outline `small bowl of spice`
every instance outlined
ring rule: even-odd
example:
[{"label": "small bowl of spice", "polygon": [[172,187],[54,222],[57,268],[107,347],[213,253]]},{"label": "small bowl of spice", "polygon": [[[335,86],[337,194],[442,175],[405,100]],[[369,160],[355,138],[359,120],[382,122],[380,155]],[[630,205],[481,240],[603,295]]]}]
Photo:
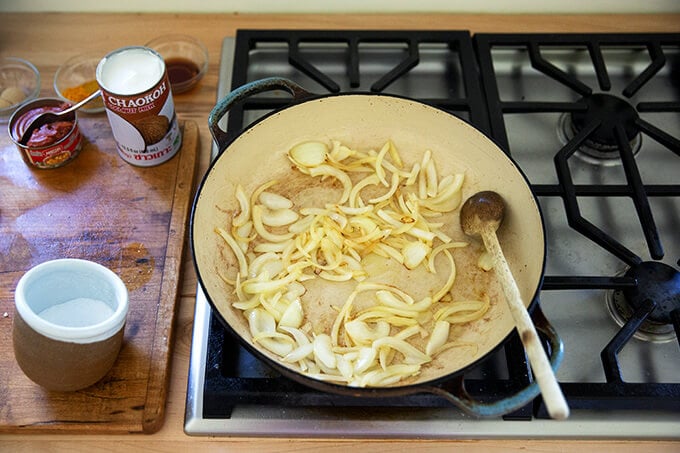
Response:
[{"label": "small bowl of spice", "polygon": [[28,61],[17,57],[4,57],[0,59],[0,123],[6,123],[14,112],[18,108],[25,103],[37,97],[40,91],[40,74],[36,67]]},{"label": "small bowl of spice", "polygon": [[[55,75],[54,82],[54,88],[59,98],[69,103],[76,103],[84,99],[99,88],[95,76],[97,65],[104,55],[94,52],[90,52],[72,57],[59,67]],[[104,111],[104,104],[100,96],[80,108],[78,112],[87,113],[96,113]]]},{"label": "small bowl of spice", "polygon": [[164,59],[173,94],[179,94],[190,90],[200,81],[205,74],[207,70],[209,58],[207,49],[198,39],[187,35],[173,34],[158,37],[148,42],[145,46],[154,50]]}]

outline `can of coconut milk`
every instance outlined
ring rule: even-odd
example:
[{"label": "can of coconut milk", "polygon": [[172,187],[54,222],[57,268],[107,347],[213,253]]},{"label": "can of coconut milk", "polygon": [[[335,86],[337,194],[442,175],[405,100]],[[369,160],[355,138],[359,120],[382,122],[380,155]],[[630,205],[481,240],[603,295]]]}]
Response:
[{"label": "can of coconut milk", "polygon": [[151,166],[160,164],[172,158],[181,147],[182,138],[175,112],[173,99],[163,57],[153,50],[145,47],[134,46],[121,48],[108,54],[99,62],[96,72],[96,78],[101,90],[107,114],[120,156],[128,163],[139,166]]}]

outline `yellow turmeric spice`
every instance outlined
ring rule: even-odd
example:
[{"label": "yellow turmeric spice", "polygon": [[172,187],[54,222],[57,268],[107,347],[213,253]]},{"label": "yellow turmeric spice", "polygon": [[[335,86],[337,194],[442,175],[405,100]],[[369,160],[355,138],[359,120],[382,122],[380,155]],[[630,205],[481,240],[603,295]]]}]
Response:
[{"label": "yellow turmeric spice", "polygon": [[[99,88],[96,80],[92,80],[76,86],[64,89],[62,93],[64,97],[74,102],[78,102],[82,100],[91,94]],[[101,102],[100,99],[95,99],[92,103],[96,102]],[[89,106],[91,103],[88,103]]]}]

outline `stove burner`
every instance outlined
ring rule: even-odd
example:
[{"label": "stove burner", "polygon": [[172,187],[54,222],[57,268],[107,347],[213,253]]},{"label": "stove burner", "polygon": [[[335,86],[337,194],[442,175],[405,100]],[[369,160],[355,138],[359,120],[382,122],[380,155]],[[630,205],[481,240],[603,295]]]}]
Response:
[{"label": "stove burner", "polygon": [[622,125],[629,141],[633,139],[637,134],[637,127],[635,123],[638,118],[638,115],[634,107],[624,100],[608,94],[594,94],[581,98],[578,102],[587,104],[587,110],[572,113],[572,123],[576,131],[580,130],[593,121],[601,121],[601,125],[589,137],[596,146],[600,147],[604,150],[611,150],[615,151],[618,147],[617,140],[615,133],[615,125]]},{"label": "stove burner", "polygon": [[636,310],[647,300],[651,299],[656,303],[656,307],[646,318],[634,336],[642,340],[661,343],[671,341],[677,337],[672,322],[671,313],[676,310],[680,310],[680,272],[672,267],[663,263],[649,261],[630,268],[625,272],[625,276],[636,280],[637,286],[621,290],[616,290],[608,293],[607,304],[610,312],[617,323],[621,326],[631,318]]},{"label": "stove burner", "polygon": [[622,126],[634,156],[641,149],[641,135],[636,124],[638,114],[634,107],[627,102],[615,96],[607,94],[595,94],[581,98],[578,102],[586,104],[587,110],[565,113],[560,119],[559,133],[565,144],[587,125],[595,121],[601,122],[600,126],[586,139],[575,154],[591,164],[608,165],[616,165],[621,163],[619,152],[619,146],[615,131],[617,125]]}]

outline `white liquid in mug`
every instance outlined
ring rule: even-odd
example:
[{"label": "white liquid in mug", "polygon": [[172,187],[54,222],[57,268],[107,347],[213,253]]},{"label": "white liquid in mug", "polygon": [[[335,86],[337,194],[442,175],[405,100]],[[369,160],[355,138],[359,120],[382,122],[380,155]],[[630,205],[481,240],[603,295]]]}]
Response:
[{"label": "white liquid in mug", "polygon": [[47,308],[39,313],[40,317],[51,323],[66,327],[84,327],[94,325],[104,321],[113,315],[114,311],[109,305],[100,300],[85,298],[76,298]]}]

